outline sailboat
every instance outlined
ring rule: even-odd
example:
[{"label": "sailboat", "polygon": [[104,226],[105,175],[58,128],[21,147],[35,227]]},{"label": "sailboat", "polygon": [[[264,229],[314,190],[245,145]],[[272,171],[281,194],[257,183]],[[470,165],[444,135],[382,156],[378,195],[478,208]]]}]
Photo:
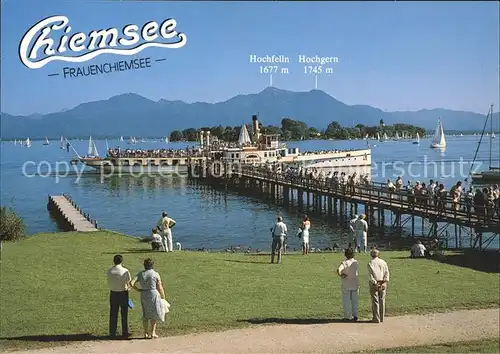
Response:
[{"label": "sailboat", "polygon": [[383,135],[384,141],[385,141],[389,140],[388,139],[387,133],[384,133],[384,137]]},{"label": "sailboat", "polygon": [[47,137],[46,136],[42,144],[43,145],[49,145],[49,141]]},{"label": "sailboat", "polygon": [[412,144],[419,144],[420,140],[420,137],[418,131],[416,134],[416,140],[412,142],[414,143]]},{"label": "sailboat", "polygon": [[393,139],[395,141],[401,140],[400,139],[398,132],[396,130],[395,135]]},{"label": "sailboat", "polygon": [[137,141],[135,137],[130,137],[129,142],[128,140],[128,144],[135,145],[137,144]]},{"label": "sailboat", "polygon": [[377,131],[377,140],[380,142],[382,142],[382,140],[379,133]]},{"label": "sailboat", "polygon": [[495,137],[497,136],[493,133],[495,132],[492,132],[491,137],[493,139],[497,138]]},{"label": "sailboat", "polygon": [[494,136],[493,129],[493,104],[492,104],[488,113],[484,127],[476,150],[476,154],[473,161],[471,165],[471,171],[473,167],[482,141],[485,130],[487,126],[488,119],[490,119],[490,127],[491,135],[487,134],[485,135],[489,137],[489,169],[478,173],[471,174],[472,182],[481,183],[500,183],[500,154],[498,157],[498,166],[493,168],[492,163],[492,154],[493,144],[492,140]]},{"label": "sailboat", "polygon": [[446,142],[444,132],[443,125],[440,118],[439,117],[436,128],[430,147],[433,148],[446,148]]},{"label": "sailboat", "polygon": [[240,146],[245,146],[251,144],[251,139],[245,124],[243,124],[240,130],[239,139],[238,137],[238,142]]},{"label": "sailboat", "polygon": [[31,143],[29,137],[28,137],[25,142],[24,145],[24,146],[29,148],[30,146],[31,148]]},{"label": "sailboat", "polygon": [[164,140],[165,143],[169,143],[169,141],[168,137],[165,137]]},{"label": "sailboat", "polygon": [[65,149],[64,139],[63,135],[61,135],[60,142],[60,149],[63,150]]},{"label": "sailboat", "polygon": [[125,141],[124,140],[122,135],[119,140],[121,142]]},{"label": "sailboat", "polygon": [[94,141],[93,141],[91,136],[90,135],[89,141],[87,155],[86,157],[89,158],[94,158],[99,157],[99,155]]}]

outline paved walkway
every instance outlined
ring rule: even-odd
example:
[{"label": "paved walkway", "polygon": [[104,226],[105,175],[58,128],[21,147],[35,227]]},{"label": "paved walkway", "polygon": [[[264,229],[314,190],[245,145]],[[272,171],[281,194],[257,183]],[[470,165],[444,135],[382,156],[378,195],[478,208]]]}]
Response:
[{"label": "paved walkway", "polygon": [[257,326],[252,328],[238,329],[215,333],[206,333],[146,340],[83,342],[70,346],[31,351],[25,353],[169,353],[339,353],[386,348],[434,344],[448,342],[485,339],[499,337],[499,309],[461,311],[427,315],[410,315],[386,318],[385,322],[380,324],[363,323],[292,324],[268,326]]}]

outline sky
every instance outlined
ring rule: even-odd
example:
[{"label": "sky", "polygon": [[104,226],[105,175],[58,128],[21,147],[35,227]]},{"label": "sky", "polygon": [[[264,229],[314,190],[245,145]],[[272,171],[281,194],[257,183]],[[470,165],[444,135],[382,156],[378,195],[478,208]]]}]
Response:
[{"label": "sky", "polygon": [[[1,111],[14,115],[43,114],[72,108],[82,103],[104,99],[120,94],[133,92],[153,100],[163,99],[190,102],[220,102],[240,94],[258,93],[271,84],[269,75],[259,73],[259,64],[249,63],[249,55],[284,55],[289,57],[288,74],[273,75],[273,86],[292,91],[308,91],[315,88],[315,77],[304,73],[304,64],[298,63],[298,55],[338,57],[338,63],[332,65],[335,73],[318,75],[318,88],[345,103],[370,105],[388,111],[442,108],[486,113],[492,103],[499,108],[499,16],[499,2],[328,2],[184,2],[2,0],[1,7]],[[160,23],[169,18],[177,20],[177,30],[187,35],[187,44],[179,49],[149,48],[132,57],[104,54],[84,63],[66,63],[54,61],[39,69],[29,69],[21,63],[18,53],[20,41],[27,30],[43,18],[56,15],[68,16],[72,29],[70,34],[114,27],[119,29],[128,24],[142,25],[153,20]],[[152,68],[69,79],[48,74],[61,73],[64,66],[79,67],[140,57],[165,58],[163,62],[154,62]]]}]

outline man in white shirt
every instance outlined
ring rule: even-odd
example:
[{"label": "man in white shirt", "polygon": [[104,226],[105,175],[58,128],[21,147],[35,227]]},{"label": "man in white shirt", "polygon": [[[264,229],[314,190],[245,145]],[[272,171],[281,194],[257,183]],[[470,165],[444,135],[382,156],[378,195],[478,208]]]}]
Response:
[{"label": "man in white shirt", "polygon": [[273,240],[272,242],[272,246],[271,263],[274,263],[274,259],[277,252],[277,264],[281,263],[281,258],[283,245],[285,238],[287,234],[287,227],[283,220],[281,216],[279,216],[275,225],[274,228],[271,228]]},{"label": "man in white shirt", "polygon": [[410,257],[412,258],[416,258],[425,257],[425,253],[426,249],[424,245],[422,244],[420,240],[419,240],[412,246],[411,250],[411,254]]},{"label": "man in white shirt", "polygon": [[175,226],[176,222],[176,221],[168,217],[167,213],[163,212],[162,214],[162,218],[161,223],[163,231],[163,243],[165,251],[166,252],[172,252],[173,250],[172,230],[171,229]]},{"label": "man in white shirt", "polygon": [[160,218],[157,223],[156,228],[158,232],[162,239],[161,243],[162,245],[163,251],[167,251],[166,244],[164,246],[163,241],[163,237],[164,233],[163,228],[163,218],[167,215],[166,212],[162,212],[162,214]]},{"label": "man in white shirt", "polygon": [[356,242],[358,253],[359,251],[360,253],[362,248],[365,254],[367,251],[367,242],[368,224],[365,219],[366,219],[366,215],[362,214],[358,219],[356,222],[355,226],[356,232]]},{"label": "man in white shirt", "polygon": [[359,292],[358,277],[358,262],[354,258],[354,251],[350,248],[345,251],[345,259],[340,265],[337,270],[337,274],[342,278],[342,285],[341,287],[343,299],[344,316],[343,320],[347,321],[351,320],[358,321],[358,296]]},{"label": "man in white shirt", "polygon": [[387,283],[389,282],[389,271],[387,263],[383,260],[379,258],[379,250],[375,249],[372,249],[371,254],[372,259],[368,264],[369,284],[372,306],[372,313],[373,315],[372,322],[377,323],[383,322],[385,313],[385,299],[387,287]]},{"label": "man in white shirt", "polygon": [[112,338],[116,337],[118,315],[119,309],[121,313],[122,336],[127,339],[130,335],[128,329],[128,319],[129,297],[129,283],[131,279],[129,270],[122,266],[123,258],[121,255],[115,255],[113,260],[114,264],[107,272],[107,279],[110,292],[110,306],[109,329],[109,333]]},{"label": "man in white shirt", "polygon": [[[359,217],[358,215],[354,215],[354,218],[350,220],[349,224],[349,228],[351,232],[351,240],[349,241],[353,241],[356,242],[356,236],[355,238],[356,232],[356,223]],[[347,247],[350,248],[350,246]],[[354,248],[356,248],[355,246]]]}]

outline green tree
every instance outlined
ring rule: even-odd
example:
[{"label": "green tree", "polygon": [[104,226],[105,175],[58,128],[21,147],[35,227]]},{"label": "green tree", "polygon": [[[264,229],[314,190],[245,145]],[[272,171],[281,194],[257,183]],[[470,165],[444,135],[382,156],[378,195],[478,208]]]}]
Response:
[{"label": "green tree", "polygon": [[23,219],[16,214],[12,209],[5,206],[0,208],[0,241],[12,241],[21,239],[25,234],[25,225]]},{"label": "green tree", "polygon": [[176,131],[172,131],[169,138],[170,141],[175,142],[183,140],[184,137],[181,131],[175,130]]},{"label": "green tree", "polygon": [[198,130],[194,128],[190,128],[182,131],[182,134],[185,140],[188,141],[197,141],[198,139]]}]

